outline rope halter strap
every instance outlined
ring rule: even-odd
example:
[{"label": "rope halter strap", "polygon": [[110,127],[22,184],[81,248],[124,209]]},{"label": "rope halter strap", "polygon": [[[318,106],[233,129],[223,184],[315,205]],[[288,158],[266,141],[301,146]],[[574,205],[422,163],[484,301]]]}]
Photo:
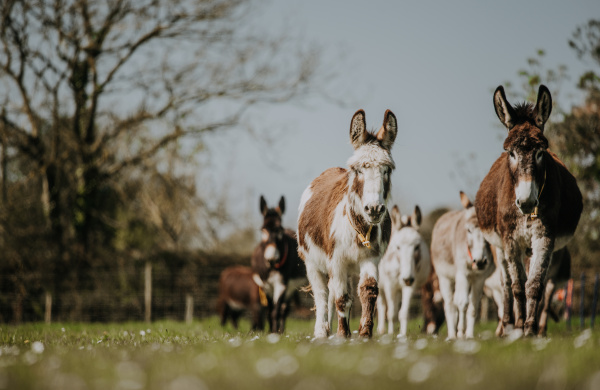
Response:
[{"label": "rope halter strap", "polygon": [[369,228],[366,235],[363,235],[353,224],[350,218],[350,213],[346,212],[347,217],[350,224],[356,232],[363,246],[369,249],[372,249],[370,242],[370,237],[373,226],[374,225],[369,225]]}]

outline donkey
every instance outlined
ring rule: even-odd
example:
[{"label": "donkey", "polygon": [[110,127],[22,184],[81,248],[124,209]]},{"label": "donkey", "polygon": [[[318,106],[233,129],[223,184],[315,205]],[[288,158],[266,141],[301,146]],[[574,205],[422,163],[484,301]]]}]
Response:
[{"label": "donkey", "polygon": [[337,310],[338,324],[337,335],[350,338],[349,317],[352,300],[352,276],[359,271],[360,276],[358,286],[362,309],[359,331],[360,337],[372,337],[375,304],[378,294],[378,263],[386,250],[391,232],[391,220],[386,206],[390,196],[391,181],[390,174],[396,166],[390,152],[397,133],[397,119],[389,109],[385,112],[382,128],[375,135],[367,130],[364,110],[359,110],[351,117],[350,138],[355,153],[347,161],[348,168],[330,168],[317,177],[303,192],[299,206],[298,233],[299,252],[306,264],[307,274],[314,296],[316,311],[315,338],[327,337],[330,333],[333,311]]},{"label": "donkey", "polygon": [[267,306],[266,298],[260,288],[253,280],[253,272],[251,268],[243,266],[231,266],[222,271],[219,281],[219,293],[217,307],[220,316],[221,326],[225,325],[229,316],[236,330],[238,327],[238,320],[243,310],[250,310],[252,319],[252,330],[258,331],[264,329],[264,313],[263,306]]},{"label": "donkey", "polygon": [[445,320],[443,298],[439,286],[439,280],[432,265],[430,273],[426,282],[421,289],[421,303],[423,311],[423,316],[424,324],[422,330],[425,334],[433,335],[438,333]]},{"label": "donkey", "polygon": [[[513,307],[513,298],[515,302],[515,328],[523,329],[526,336],[535,335],[538,330],[537,314],[543,294],[547,271],[552,253],[564,247],[574,235],[582,210],[582,196],[575,179],[558,157],[548,149],[548,141],[543,133],[544,125],[550,116],[552,105],[551,94],[545,85],[540,85],[536,104],[522,103],[514,107],[507,101],[503,87],[499,86],[494,93],[493,100],[497,116],[509,131],[504,143],[505,152],[497,159],[482,182],[476,196],[476,209],[482,231],[487,240],[497,248],[499,261],[502,265],[504,281],[504,307]],[[532,251],[528,277],[525,270],[524,261],[527,251]],[[503,316],[503,329],[510,320],[510,310],[505,310]]]},{"label": "donkey", "polygon": [[[388,334],[394,334],[394,319],[397,314],[400,324],[400,336],[405,338],[407,331],[409,310],[414,291],[420,289],[426,282],[431,270],[431,263],[428,246],[419,232],[421,220],[421,213],[420,208],[416,206],[411,216],[401,216],[398,206],[394,206],[391,211],[392,231],[390,241],[386,252],[379,264],[379,279],[380,293],[377,300],[378,318],[378,332],[381,334],[385,333],[385,323],[387,317],[388,327]],[[402,301],[400,307],[400,294]]]},{"label": "donkey", "polygon": [[[439,279],[440,290],[444,301],[444,308],[448,331],[448,339],[463,338],[473,338],[475,318],[478,313],[485,280],[492,274],[495,268],[489,243],[484,238],[479,226],[474,207],[468,197],[461,190],[460,197],[464,209],[460,211],[450,211],[440,217],[434,226],[432,233],[431,252],[432,262]],[[458,310],[458,327],[456,316]],[[465,315],[466,317],[466,332],[465,329]]]},{"label": "donkey", "polygon": [[[538,314],[539,328],[538,335],[546,337],[548,316],[551,316],[557,323],[559,319],[558,315],[552,310],[552,301],[555,291],[565,286],[571,276],[571,257],[567,247],[563,248],[553,253],[550,262],[546,275],[546,285],[540,308]],[[502,276],[502,268],[498,267],[494,273],[486,280],[485,287],[496,303],[498,310],[499,323],[496,331],[496,335],[501,335],[503,328],[503,315],[504,311],[503,294],[504,290]],[[525,258],[525,270],[528,274],[531,257]],[[514,320],[514,313],[511,318]]]},{"label": "donkey", "polygon": [[261,242],[256,246],[251,259],[251,263],[254,274],[254,280],[266,292],[268,299],[269,332],[283,333],[285,329],[285,322],[290,309],[290,302],[299,288],[307,282],[305,265],[298,255],[296,236],[294,231],[282,228],[282,216],[285,211],[285,198],[282,196],[277,207],[268,209],[265,198],[260,196],[260,209],[263,219]]}]

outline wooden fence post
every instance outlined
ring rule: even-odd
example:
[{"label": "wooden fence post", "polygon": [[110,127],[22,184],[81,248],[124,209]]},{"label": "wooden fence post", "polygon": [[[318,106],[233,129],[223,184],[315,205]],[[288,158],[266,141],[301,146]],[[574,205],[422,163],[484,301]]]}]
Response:
[{"label": "wooden fence post", "polygon": [[591,321],[590,325],[592,329],[594,328],[594,324],[595,320],[596,312],[598,298],[599,280],[599,274],[597,273],[595,277],[594,289],[593,294],[593,299],[591,311]]},{"label": "wooden fence post", "polygon": [[152,294],[152,265],[150,261],[146,261],[145,268],[145,290],[144,294],[145,310],[145,322],[151,322],[151,316]]},{"label": "wooden fence post", "polygon": [[581,284],[580,289],[581,293],[580,302],[580,312],[579,310],[580,318],[580,329],[583,330],[585,325],[584,309],[585,295],[585,275],[582,271],[581,278]]},{"label": "wooden fence post", "polygon": [[50,324],[51,323],[52,309],[52,296],[50,292],[46,292],[45,297],[45,314],[44,319],[46,324]]},{"label": "wooden fence post", "polygon": [[187,324],[191,324],[193,320],[193,312],[194,300],[192,295],[190,294],[186,294],[185,315],[185,321]]}]

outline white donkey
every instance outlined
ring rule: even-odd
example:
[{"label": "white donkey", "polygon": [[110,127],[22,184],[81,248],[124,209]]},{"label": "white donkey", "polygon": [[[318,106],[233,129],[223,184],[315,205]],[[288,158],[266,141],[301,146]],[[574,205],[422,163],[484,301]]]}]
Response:
[{"label": "white donkey", "polygon": [[[450,211],[440,217],[434,227],[432,234],[431,250],[432,262],[439,279],[440,290],[444,301],[444,308],[448,330],[448,339],[463,338],[473,338],[475,318],[479,310],[485,280],[494,272],[495,266],[489,243],[484,238],[479,226],[475,210],[470,200],[464,193],[460,192],[461,202],[465,209],[458,211]],[[466,317],[466,332],[465,329],[465,315]],[[457,311],[458,313],[458,327],[457,324]]]},{"label": "white donkey", "polygon": [[331,316],[327,309],[331,297],[330,309],[336,308],[338,319],[337,335],[350,338],[349,318],[352,295],[352,276],[359,271],[359,293],[362,309],[359,331],[360,336],[372,337],[373,318],[378,291],[378,264],[387,247],[391,231],[391,222],[387,207],[391,186],[391,173],[395,166],[390,151],[397,135],[397,121],[393,113],[387,109],[384,115],[383,127],[376,133],[367,132],[364,110],[359,110],[353,115],[350,128],[350,139],[355,151],[347,162],[348,168],[331,168],[325,171],[311,183],[302,195],[299,209],[298,232],[299,255],[305,260],[308,278],[314,295],[316,310],[315,337],[328,337],[331,327]]},{"label": "white donkey", "polygon": [[[406,336],[410,303],[414,291],[420,289],[426,282],[431,269],[431,261],[428,247],[419,231],[421,220],[421,211],[417,205],[414,210],[412,216],[402,216],[397,206],[394,206],[391,211],[392,227],[392,232],[388,248],[379,265],[379,278],[380,294],[377,301],[378,313],[378,332],[381,334],[385,333],[385,324],[387,316],[389,334],[394,334],[394,319],[397,314],[400,324],[400,331],[399,336]],[[399,311],[400,295],[402,300]]]}]

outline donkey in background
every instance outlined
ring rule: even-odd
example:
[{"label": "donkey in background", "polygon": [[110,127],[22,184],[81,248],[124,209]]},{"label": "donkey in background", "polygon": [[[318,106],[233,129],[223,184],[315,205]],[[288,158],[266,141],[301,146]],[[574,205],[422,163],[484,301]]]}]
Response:
[{"label": "donkey in background", "polygon": [[352,300],[352,274],[360,273],[358,288],[362,309],[358,335],[365,337],[372,337],[374,308],[378,293],[378,264],[387,247],[391,231],[391,222],[387,207],[390,194],[391,180],[390,175],[395,166],[390,152],[397,133],[397,119],[389,109],[384,114],[383,126],[375,135],[366,129],[365,111],[359,110],[352,117],[350,128],[350,140],[355,151],[347,162],[348,168],[330,168],[317,177],[303,192],[299,208],[298,230],[299,253],[306,263],[307,274],[314,296],[316,311],[314,334],[317,338],[327,337],[330,333],[333,310],[337,311],[338,323],[337,335],[350,338],[349,317]]},{"label": "donkey in background", "polygon": [[[394,334],[394,319],[397,314],[400,324],[399,336],[404,337],[407,332],[409,311],[411,299],[415,291],[421,288],[426,282],[431,270],[431,262],[428,246],[419,232],[421,221],[421,211],[417,205],[414,210],[412,215],[401,216],[398,206],[394,206],[391,211],[392,231],[388,248],[379,265],[379,283],[380,293],[377,300],[378,318],[378,332],[381,334],[385,333],[385,324],[387,318],[388,325],[387,334]],[[402,301],[400,306],[400,295]]]},{"label": "donkey in background", "polygon": [[230,317],[235,330],[238,328],[238,319],[244,310],[250,310],[251,316],[252,330],[257,331],[264,329],[264,313],[263,306],[267,304],[266,297],[260,295],[264,294],[253,280],[253,272],[251,268],[243,266],[231,266],[222,271],[219,281],[219,293],[217,307],[220,316],[221,326],[224,326]]},{"label": "donkey in background", "polygon": [[282,195],[278,205],[274,208],[267,207],[266,201],[262,195],[260,201],[260,210],[263,217],[263,223],[261,233],[261,242],[256,246],[251,259],[251,263],[254,274],[254,279],[257,285],[263,288],[268,298],[268,308],[269,328],[271,332],[283,333],[285,329],[285,322],[290,310],[290,304],[299,287],[306,284],[306,269],[304,263],[299,257],[295,232],[291,230],[282,228],[282,216],[285,211],[285,199]]},{"label": "donkey in background", "polygon": [[[545,287],[546,276],[552,253],[564,247],[574,235],[582,210],[582,196],[575,179],[558,157],[548,149],[548,141],[542,132],[552,110],[552,98],[546,86],[540,85],[536,104],[524,103],[513,107],[507,100],[502,85],[497,88],[493,97],[494,108],[498,117],[509,131],[503,145],[505,150],[492,166],[489,172],[482,182],[476,196],[476,209],[482,231],[487,240],[497,248],[498,261],[502,264],[504,285],[504,307],[511,308],[515,300],[515,328],[524,330],[526,337],[538,333],[538,311]],[[524,260],[528,251],[532,251],[528,276],[525,270]],[[510,309],[503,312],[503,330],[510,321]]]},{"label": "donkey in background", "polygon": [[[439,280],[440,289],[444,302],[444,308],[448,331],[448,339],[452,339],[465,337],[474,338],[474,323],[479,310],[485,280],[494,272],[495,267],[490,246],[485,240],[481,231],[473,205],[465,193],[460,192],[461,203],[465,209],[458,211],[450,211],[440,217],[434,226],[432,234],[431,251],[432,261]],[[458,311],[458,325],[456,316]]]}]

